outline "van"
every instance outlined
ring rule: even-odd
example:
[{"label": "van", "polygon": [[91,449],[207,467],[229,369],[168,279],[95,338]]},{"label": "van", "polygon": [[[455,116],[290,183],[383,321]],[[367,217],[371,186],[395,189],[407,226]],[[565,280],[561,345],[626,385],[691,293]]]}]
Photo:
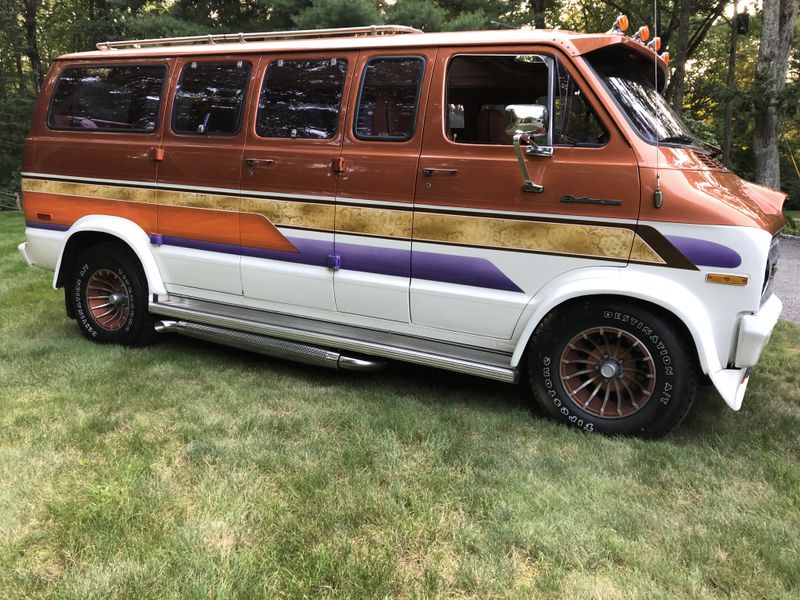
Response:
[{"label": "van", "polygon": [[667,62],[641,32],[630,38],[617,26],[606,34],[513,30],[426,34],[400,25],[312,31],[225,35],[102,43],[96,51],[64,55],[54,62],[38,99],[25,153],[22,182],[27,241],[19,246],[26,263],[54,271],[53,288],[64,289],[67,313],[89,340],[138,346],[171,332],[289,359],[341,369],[372,370],[396,359],[511,383],[524,379],[537,403],[554,418],[587,431],[657,437],[675,428],[689,411],[700,379],[709,379],[732,410],[739,410],[750,375],[778,319],[783,304],[772,292],[785,194],[743,181],[714,158],[715,150],[694,136],[659,95],[667,80]]}]

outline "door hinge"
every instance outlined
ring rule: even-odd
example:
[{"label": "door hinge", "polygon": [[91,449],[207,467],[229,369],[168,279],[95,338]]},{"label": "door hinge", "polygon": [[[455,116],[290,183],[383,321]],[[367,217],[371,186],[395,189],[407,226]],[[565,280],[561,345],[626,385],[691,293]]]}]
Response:
[{"label": "door hinge", "polygon": [[331,165],[333,173],[344,173],[346,169],[345,161],[343,157],[337,157],[332,159],[332,163]]},{"label": "door hinge", "polygon": [[339,270],[341,267],[341,257],[338,255],[328,255],[327,260],[327,264],[328,268],[335,270]]},{"label": "door hinge", "polygon": [[150,158],[155,161],[163,161],[164,157],[164,147],[154,147],[156,146],[150,148]]}]

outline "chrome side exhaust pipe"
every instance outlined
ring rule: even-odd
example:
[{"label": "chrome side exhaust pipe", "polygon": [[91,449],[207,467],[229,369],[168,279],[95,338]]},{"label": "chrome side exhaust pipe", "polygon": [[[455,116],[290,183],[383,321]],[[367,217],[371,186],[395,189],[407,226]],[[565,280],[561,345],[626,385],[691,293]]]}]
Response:
[{"label": "chrome side exhaust pipe", "polygon": [[387,365],[384,360],[362,357],[357,357],[344,355],[337,351],[314,345],[197,323],[184,321],[161,320],[155,323],[155,330],[159,333],[175,333],[197,339],[218,343],[239,349],[277,358],[328,368],[357,371],[375,371],[383,368]]}]

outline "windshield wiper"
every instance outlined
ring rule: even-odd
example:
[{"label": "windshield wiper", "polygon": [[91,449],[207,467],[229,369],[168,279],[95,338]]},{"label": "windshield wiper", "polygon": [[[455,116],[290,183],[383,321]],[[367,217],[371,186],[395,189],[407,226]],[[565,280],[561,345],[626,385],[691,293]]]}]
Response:
[{"label": "windshield wiper", "polygon": [[690,144],[690,145],[695,143],[694,139],[688,136],[682,135],[675,135],[673,136],[669,136],[659,139],[659,143],[669,143]]}]

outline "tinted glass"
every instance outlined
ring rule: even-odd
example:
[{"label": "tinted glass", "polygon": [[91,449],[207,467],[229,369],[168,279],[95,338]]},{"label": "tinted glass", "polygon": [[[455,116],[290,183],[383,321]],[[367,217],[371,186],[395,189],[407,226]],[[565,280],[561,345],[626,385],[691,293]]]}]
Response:
[{"label": "tinted glass", "polygon": [[225,63],[192,63],[184,67],[176,91],[173,112],[173,131],[180,133],[219,135],[233,135],[239,131],[245,95],[250,73],[250,64],[243,61]]},{"label": "tinted glass", "polygon": [[256,126],[257,135],[265,137],[326,139],[333,137],[336,129],[347,65],[345,59],[279,60],[270,64],[267,70],[259,104]]},{"label": "tinted glass", "polygon": [[557,145],[593,147],[603,145],[608,141],[608,137],[595,114],[583,97],[581,92],[561,62],[555,61],[557,87],[554,99],[553,143]]},{"label": "tinted glass", "polygon": [[640,136],[645,140],[652,143],[669,143],[683,145],[696,145],[700,143],[657,90],[653,82],[653,63],[634,53],[624,54],[622,50],[594,52],[586,57]]},{"label": "tinted glass", "polygon": [[390,140],[408,140],[413,134],[420,87],[424,70],[424,61],[419,57],[402,58],[381,58],[370,60],[365,69],[356,119],[356,135],[360,138]]},{"label": "tinted glass", "polygon": [[[507,131],[505,110],[507,105],[548,105],[548,66],[541,57],[534,55],[466,55],[454,57],[449,64],[447,76],[447,129],[450,140],[461,143],[484,144],[512,144],[513,134]],[[537,143],[546,143],[546,139],[537,139]]]},{"label": "tinted glass", "polygon": [[162,90],[166,67],[162,65],[126,65],[122,66],[74,68],[66,69],[60,76],[53,94],[47,124],[52,128],[62,129],[123,131],[130,132],[152,132],[157,126]]}]

